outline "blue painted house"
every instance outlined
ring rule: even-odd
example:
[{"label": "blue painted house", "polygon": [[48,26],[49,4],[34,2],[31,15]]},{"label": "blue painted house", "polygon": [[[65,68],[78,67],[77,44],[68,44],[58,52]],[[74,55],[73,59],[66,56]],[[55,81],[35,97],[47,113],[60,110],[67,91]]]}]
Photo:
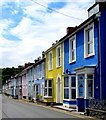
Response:
[{"label": "blue painted house", "polygon": [[28,99],[30,99],[31,101],[32,97],[32,85],[34,81],[33,76],[33,67],[32,66],[34,65],[32,65],[28,67],[27,70],[27,82],[28,88],[27,86]]},{"label": "blue painted house", "polygon": [[15,77],[11,77],[10,79],[12,83],[11,86],[12,91],[11,96],[14,97],[16,96],[16,78]]},{"label": "blue painted house", "polygon": [[73,32],[65,37],[64,42],[64,91],[64,96],[63,105],[66,106],[70,107],[74,105],[76,106],[78,111],[84,111],[85,109],[88,105],[88,101],[91,99],[106,99],[106,94],[104,93],[106,86],[105,74],[106,60],[106,46],[105,48],[106,42],[106,2],[96,2],[93,6],[88,9],[88,19],[81,24],[75,28]]},{"label": "blue painted house", "polygon": [[[34,100],[38,99],[43,100],[44,94],[44,86],[45,72],[45,54],[46,53],[42,52],[42,59],[41,57],[37,57],[39,58],[35,60],[35,64],[33,66],[34,82],[33,85],[33,97],[36,99]],[[39,97],[41,98],[38,98]]]}]

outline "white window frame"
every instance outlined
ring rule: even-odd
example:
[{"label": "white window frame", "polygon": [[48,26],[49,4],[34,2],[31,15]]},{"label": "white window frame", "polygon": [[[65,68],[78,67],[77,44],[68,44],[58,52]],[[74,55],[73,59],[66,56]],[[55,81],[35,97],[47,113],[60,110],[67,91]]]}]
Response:
[{"label": "white window frame", "polygon": [[[48,58],[48,70],[52,70],[53,68],[53,54],[51,50],[48,55],[49,55]],[[50,60],[50,54],[52,54],[51,62]]]},{"label": "white window frame", "polygon": [[92,91],[92,96],[88,96],[88,86],[87,86],[86,90],[87,88],[87,96],[86,94],[87,98],[94,98],[94,74],[90,73],[86,75],[88,76],[89,75],[93,75],[93,79],[89,79],[87,78],[87,85],[88,85],[88,81],[92,81],[92,86],[93,84],[92,88],[93,86]]},{"label": "white window frame", "polygon": [[47,82],[47,86],[44,85],[44,90],[47,89],[47,95],[45,97],[45,91],[44,94],[44,98],[52,98],[52,96],[50,96],[49,95],[49,88],[50,88],[52,89],[52,94],[53,96],[53,90],[52,86],[50,87],[49,85],[49,81],[51,81],[53,86],[53,81],[50,79],[51,80],[46,80]]},{"label": "white window frame", "polygon": [[[69,63],[72,63],[76,61],[76,35],[72,36],[69,40]],[[75,59],[73,61],[72,58],[72,52],[74,52]],[[73,44],[74,48],[75,49],[72,49],[72,45],[71,47],[72,41],[74,41],[74,46]]]},{"label": "white window frame", "polygon": [[[73,101],[77,99],[72,99],[72,89],[75,89],[76,91],[76,86],[74,87],[72,87],[72,77],[75,77],[76,79],[76,75],[70,75],[72,76],[67,76],[65,77],[69,77],[69,87],[64,87],[64,89],[67,88],[69,89],[69,99],[65,99],[64,97],[64,101],[65,100],[71,101],[69,100]],[[76,83],[76,80],[75,81]]]},{"label": "white window frame", "polygon": [[45,63],[43,61],[42,66],[42,78],[45,77]]},{"label": "white window frame", "polygon": [[[59,67],[61,67],[61,45],[59,45],[58,47],[57,45],[56,52],[56,65],[57,69]],[[58,48],[60,48],[60,58],[58,55]],[[59,63],[59,58],[60,60],[60,66]]]},{"label": "white window frame", "polygon": [[[94,42],[94,23],[93,23],[89,25],[84,29],[84,58],[89,58],[87,57],[94,56],[95,55]],[[89,30],[93,29],[91,30],[93,30],[92,36],[93,34],[92,39],[93,40],[88,42],[88,34],[87,34]],[[88,51],[88,44],[93,44],[93,52],[89,54]]]}]

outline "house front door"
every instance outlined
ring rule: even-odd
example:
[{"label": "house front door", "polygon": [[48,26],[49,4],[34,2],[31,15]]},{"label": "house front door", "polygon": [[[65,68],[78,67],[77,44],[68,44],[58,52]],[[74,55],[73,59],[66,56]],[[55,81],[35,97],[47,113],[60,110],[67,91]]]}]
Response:
[{"label": "house front door", "polygon": [[61,93],[60,80],[60,78],[57,79],[56,88],[57,88],[56,91],[57,95],[56,96],[56,102],[59,103],[60,103],[61,99],[60,97],[61,97],[60,93]]}]

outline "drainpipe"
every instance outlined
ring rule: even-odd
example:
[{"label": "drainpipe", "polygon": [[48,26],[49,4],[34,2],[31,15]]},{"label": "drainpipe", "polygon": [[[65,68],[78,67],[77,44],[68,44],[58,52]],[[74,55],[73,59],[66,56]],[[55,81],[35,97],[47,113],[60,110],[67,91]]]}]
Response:
[{"label": "drainpipe", "polygon": [[97,14],[98,20],[98,62],[99,74],[100,86],[99,91],[100,89],[99,93],[100,91],[100,99],[102,99],[102,91],[101,87],[102,89],[101,82],[102,82],[101,79],[101,49],[100,36],[100,18],[101,14],[99,13]]}]

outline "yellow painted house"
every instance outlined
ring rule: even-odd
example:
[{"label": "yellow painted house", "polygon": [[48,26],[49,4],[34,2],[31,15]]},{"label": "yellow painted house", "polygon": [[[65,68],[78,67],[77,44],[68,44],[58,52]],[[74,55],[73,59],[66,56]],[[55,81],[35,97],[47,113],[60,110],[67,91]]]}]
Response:
[{"label": "yellow painted house", "polygon": [[64,49],[64,44],[60,42],[55,42],[57,43],[53,44],[51,48],[50,48],[45,52],[46,56],[46,77],[45,84],[44,97],[44,101],[50,103],[48,102],[52,103],[50,102],[59,103],[63,103],[63,96],[64,94],[63,89],[64,91],[63,86],[64,88],[63,83],[63,78],[62,76],[64,71],[62,70],[64,70],[63,65],[64,67],[63,59],[64,61],[64,53],[63,55]]}]

